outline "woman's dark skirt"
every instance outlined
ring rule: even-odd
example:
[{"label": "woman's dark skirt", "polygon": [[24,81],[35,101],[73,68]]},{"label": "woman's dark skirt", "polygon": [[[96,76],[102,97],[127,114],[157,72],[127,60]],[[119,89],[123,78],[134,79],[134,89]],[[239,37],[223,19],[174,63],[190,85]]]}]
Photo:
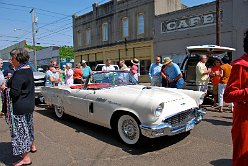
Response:
[{"label": "woman's dark skirt", "polygon": [[13,155],[20,155],[31,150],[31,146],[34,140],[34,136],[33,119],[33,113],[28,113],[30,114],[20,115],[13,115],[13,119],[14,125],[12,124],[10,129],[11,137],[12,141]]}]

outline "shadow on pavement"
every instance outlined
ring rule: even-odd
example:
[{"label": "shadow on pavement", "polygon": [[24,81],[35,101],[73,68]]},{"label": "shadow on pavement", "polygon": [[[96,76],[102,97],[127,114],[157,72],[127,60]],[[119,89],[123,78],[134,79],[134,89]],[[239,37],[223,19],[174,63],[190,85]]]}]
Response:
[{"label": "shadow on pavement", "polygon": [[231,166],[232,164],[232,160],[230,159],[218,159],[220,160],[215,160],[210,162],[210,164],[212,164],[214,166]]},{"label": "shadow on pavement", "polygon": [[232,126],[232,122],[225,121],[221,120],[213,119],[206,119],[202,120],[213,124],[214,125],[230,126]]},{"label": "shadow on pavement", "polygon": [[13,156],[12,151],[12,147],[11,142],[0,142],[0,148],[1,146],[0,155],[0,165],[1,163],[6,165],[8,166],[13,165],[11,164],[17,161],[21,159],[20,158],[19,156]]},{"label": "shadow on pavement", "polygon": [[121,143],[121,141],[117,135],[117,134],[113,132],[114,131],[107,128],[90,123],[84,121],[74,117],[68,115],[66,116],[62,119],[58,119],[55,114],[54,111],[50,110],[36,110],[37,113],[55,120],[61,123],[62,124],[72,128],[77,132],[81,132],[91,136],[97,139],[102,141],[120,148],[124,151],[130,154],[135,155],[140,155],[144,154],[148,152],[156,151],[173,145],[187,137],[190,133],[185,133],[174,136],[169,136],[161,137],[153,139],[148,139],[148,141],[144,146],[135,148],[131,147],[128,146],[123,143]]}]

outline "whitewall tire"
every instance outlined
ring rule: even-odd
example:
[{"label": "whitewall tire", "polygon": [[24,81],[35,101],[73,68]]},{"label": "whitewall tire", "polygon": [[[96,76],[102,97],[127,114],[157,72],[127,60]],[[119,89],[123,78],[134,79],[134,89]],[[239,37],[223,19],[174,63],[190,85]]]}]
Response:
[{"label": "whitewall tire", "polygon": [[117,131],[119,136],[124,143],[130,145],[136,145],[140,140],[142,136],[139,126],[138,122],[137,122],[133,116],[124,114],[120,116],[117,122]]}]

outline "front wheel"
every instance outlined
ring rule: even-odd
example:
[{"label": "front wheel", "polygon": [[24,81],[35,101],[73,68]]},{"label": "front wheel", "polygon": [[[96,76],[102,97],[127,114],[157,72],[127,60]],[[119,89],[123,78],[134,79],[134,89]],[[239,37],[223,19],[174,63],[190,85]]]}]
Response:
[{"label": "front wheel", "polygon": [[120,116],[117,122],[117,131],[119,136],[124,143],[130,145],[139,145],[144,142],[144,136],[142,135],[140,130],[138,121],[132,116],[131,115],[127,115],[125,114]]},{"label": "front wheel", "polygon": [[64,113],[64,108],[60,106],[54,106],[55,113],[57,117],[61,119],[63,117]]}]

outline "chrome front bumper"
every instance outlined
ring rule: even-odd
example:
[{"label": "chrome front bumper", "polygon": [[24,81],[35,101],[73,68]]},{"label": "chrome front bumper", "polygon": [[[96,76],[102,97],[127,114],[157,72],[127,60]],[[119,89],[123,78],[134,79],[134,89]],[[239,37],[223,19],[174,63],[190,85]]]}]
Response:
[{"label": "chrome front bumper", "polygon": [[140,125],[140,128],[143,135],[150,138],[154,138],[167,135],[169,136],[174,135],[181,133],[186,132],[194,128],[195,125],[201,122],[203,117],[206,113],[204,109],[199,108],[197,111],[196,116],[192,119],[188,121],[183,124],[178,125],[173,127],[172,125],[163,122],[158,125],[151,126],[145,125]]}]

